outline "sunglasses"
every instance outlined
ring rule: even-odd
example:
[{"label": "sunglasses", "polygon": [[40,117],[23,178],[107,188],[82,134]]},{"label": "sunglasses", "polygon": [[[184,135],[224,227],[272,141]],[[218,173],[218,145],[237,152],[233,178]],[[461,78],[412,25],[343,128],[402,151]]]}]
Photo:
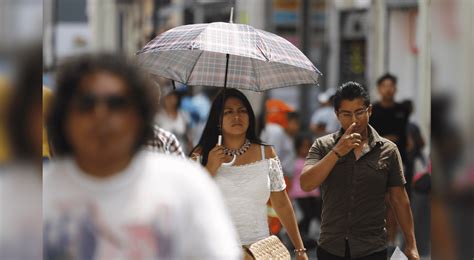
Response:
[{"label": "sunglasses", "polygon": [[125,96],[115,95],[99,96],[91,94],[81,94],[76,97],[74,101],[75,107],[78,111],[83,112],[90,112],[94,110],[96,106],[100,103],[105,104],[109,111],[121,111],[127,108],[129,108],[132,102],[129,98]]}]

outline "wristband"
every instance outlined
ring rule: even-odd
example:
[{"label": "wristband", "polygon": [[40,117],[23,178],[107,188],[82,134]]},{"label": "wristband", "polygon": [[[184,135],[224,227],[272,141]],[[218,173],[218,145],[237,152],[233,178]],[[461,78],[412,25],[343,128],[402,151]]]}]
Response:
[{"label": "wristband", "polygon": [[343,157],[333,148],[334,149],[331,149],[336,155],[339,159]]},{"label": "wristband", "polygon": [[299,249],[294,249],[294,253],[299,256],[304,255],[304,252],[305,254],[307,250],[305,249],[307,248],[303,248]]}]

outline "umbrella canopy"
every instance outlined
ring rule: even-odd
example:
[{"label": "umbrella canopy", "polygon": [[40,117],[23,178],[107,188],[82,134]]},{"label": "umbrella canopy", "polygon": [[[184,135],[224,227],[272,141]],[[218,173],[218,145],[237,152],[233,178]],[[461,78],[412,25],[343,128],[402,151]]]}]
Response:
[{"label": "umbrella canopy", "polygon": [[256,29],[248,25],[219,22],[205,24],[198,24],[179,26],[160,34],[137,53],[140,65],[153,74],[193,86],[206,86],[227,87],[259,91],[264,91],[269,89],[304,84],[316,84],[321,73],[303,53],[286,39],[271,33]]}]

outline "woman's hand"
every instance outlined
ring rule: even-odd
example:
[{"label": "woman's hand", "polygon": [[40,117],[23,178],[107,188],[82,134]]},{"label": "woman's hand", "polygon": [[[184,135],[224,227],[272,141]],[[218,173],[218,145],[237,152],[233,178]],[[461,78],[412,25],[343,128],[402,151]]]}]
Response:
[{"label": "woman's hand", "polygon": [[224,147],[219,145],[217,145],[212,149],[211,149],[208,155],[208,160],[206,166],[207,169],[211,174],[213,177],[216,173],[218,168],[224,163],[226,159],[226,155],[224,153]]},{"label": "woman's hand", "polygon": [[299,253],[301,254],[296,253],[296,260],[307,260],[309,259],[306,253]]}]

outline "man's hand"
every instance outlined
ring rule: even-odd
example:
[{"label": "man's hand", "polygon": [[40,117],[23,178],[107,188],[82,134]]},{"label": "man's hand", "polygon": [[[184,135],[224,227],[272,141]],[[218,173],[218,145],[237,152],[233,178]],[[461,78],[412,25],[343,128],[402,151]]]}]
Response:
[{"label": "man's hand", "polygon": [[333,149],[341,156],[345,155],[355,148],[360,146],[362,138],[360,134],[358,133],[353,133],[353,130],[356,124],[355,122],[349,126],[345,132],[336,145]]}]

